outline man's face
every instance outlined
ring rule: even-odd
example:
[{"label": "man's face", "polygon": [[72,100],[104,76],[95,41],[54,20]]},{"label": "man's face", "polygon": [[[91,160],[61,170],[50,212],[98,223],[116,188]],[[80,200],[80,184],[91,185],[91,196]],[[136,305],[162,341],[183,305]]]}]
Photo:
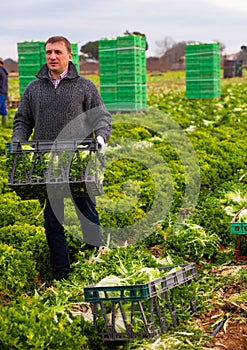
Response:
[{"label": "man's face", "polygon": [[48,43],[46,46],[46,62],[49,69],[52,74],[52,75],[57,76],[64,72],[64,71],[68,69],[68,66],[69,62],[72,58],[72,54],[68,52],[64,42],[56,42],[54,43]]}]

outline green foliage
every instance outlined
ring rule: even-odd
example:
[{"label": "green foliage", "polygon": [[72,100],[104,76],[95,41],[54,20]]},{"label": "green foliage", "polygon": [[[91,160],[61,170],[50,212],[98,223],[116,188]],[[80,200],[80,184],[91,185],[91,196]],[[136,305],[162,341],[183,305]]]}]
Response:
[{"label": "green foliage", "polygon": [[85,252],[79,252],[77,256],[77,260],[73,267],[74,275],[73,279],[84,285],[93,284],[99,282],[103,278],[109,275],[124,275],[130,271],[134,271],[138,268],[145,267],[155,267],[160,266],[159,261],[153,257],[151,252],[136,245],[125,247],[117,247],[106,254],[104,254],[98,258],[93,259],[89,261],[85,260],[86,257]]},{"label": "green foliage", "polygon": [[[37,297],[32,298],[22,297],[1,307],[0,312],[0,331],[1,335],[0,344],[0,348],[4,350],[11,349],[21,350],[22,349],[60,349],[64,348],[73,350],[86,349],[90,350],[90,343],[86,335],[86,329],[90,338],[90,327],[84,325],[83,319],[79,318],[74,318],[67,310],[65,305],[58,306],[53,304],[47,300],[43,300]],[[85,330],[84,335],[82,331],[83,326]],[[98,344],[98,349],[101,349],[100,344]],[[96,335],[95,340],[97,341]]]},{"label": "green foliage", "polygon": [[36,200],[27,200],[23,201],[13,192],[6,192],[0,199],[0,210],[2,219],[0,222],[0,228],[8,225],[12,225],[15,223],[21,223],[19,222],[27,223],[31,225],[38,225],[38,226],[43,224],[43,219],[41,214],[42,210],[40,203]]},{"label": "green foliage", "polygon": [[12,247],[18,249],[25,252],[29,252],[32,254],[32,258],[35,263],[36,269],[43,277],[48,276],[48,272],[51,270],[49,253],[46,241],[46,239],[43,227],[27,224],[16,224],[12,226],[11,225],[0,228],[0,238],[1,242],[7,244]]},{"label": "green foliage", "polygon": [[93,41],[95,42],[90,41],[84,45],[83,44],[80,48],[80,52],[84,55],[86,55],[86,57],[93,58],[97,60],[98,58],[98,41]]},{"label": "green foliage", "polygon": [[170,232],[167,238],[168,250],[175,252],[179,256],[188,261],[200,262],[204,258],[211,259],[215,257],[218,251],[219,247],[220,240],[217,234],[208,232],[206,232],[204,228],[200,226],[195,224],[188,223]]},{"label": "green foliage", "polygon": [[0,243],[0,291],[1,289],[0,295],[4,297],[15,297],[31,290],[33,290],[34,286],[35,278],[37,278],[37,272],[35,268],[35,262],[33,259],[32,253],[29,251],[22,251],[7,245],[8,244]]}]

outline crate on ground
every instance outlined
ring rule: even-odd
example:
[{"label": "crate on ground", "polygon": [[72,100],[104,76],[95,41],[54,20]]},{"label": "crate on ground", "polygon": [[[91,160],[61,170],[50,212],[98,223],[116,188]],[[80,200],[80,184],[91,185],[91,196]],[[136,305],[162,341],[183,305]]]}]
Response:
[{"label": "crate on ground", "polygon": [[37,141],[7,143],[6,148],[9,171],[8,180],[8,185],[23,199],[37,199],[51,197],[67,197],[72,196],[76,197],[89,194],[98,195],[102,194],[103,190],[103,158],[98,151],[99,147],[96,139],[77,139],[75,140]]},{"label": "crate on ground", "polygon": [[247,222],[242,222],[239,217],[239,215],[247,210],[247,207],[244,207],[236,213],[230,223],[230,234],[232,234],[236,236],[236,245],[234,253],[234,257],[235,261],[240,262],[247,262]]},{"label": "crate on ground", "polygon": [[237,212],[230,223],[230,233],[232,234],[243,235],[247,235],[247,222],[243,222],[239,221],[239,216],[242,212],[247,210],[247,207],[243,207],[242,209]]},{"label": "crate on ground", "polygon": [[236,262],[247,262],[247,235],[237,235],[237,240],[236,247],[234,253],[234,258]]},{"label": "crate on ground", "polygon": [[178,270],[173,271],[171,266],[164,267],[159,269],[167,270],[168,273],[162,277],[151,281],[145,284],[136,285],[100,287],[101,286],[89,286],[84,288],[84,295],[85,301],[90,302],[92,306],[94,318],[93,327],[105,341],[124,341],[139,338],[151,338],[161,333],[165,333],[169,327],[176,327],[179,322],[179,315],[181,311],[190,314],[196,311],[196,304],[195,291],[191,284],[188,286],[197,275],[194,264],[186,264],[180,266]]},{"label": "crate on ground", "polygon": [[231,222],[230,225],[230,233],[232,234],[243,235],[247,235],[247,223],[241,223],[235,222]]}]

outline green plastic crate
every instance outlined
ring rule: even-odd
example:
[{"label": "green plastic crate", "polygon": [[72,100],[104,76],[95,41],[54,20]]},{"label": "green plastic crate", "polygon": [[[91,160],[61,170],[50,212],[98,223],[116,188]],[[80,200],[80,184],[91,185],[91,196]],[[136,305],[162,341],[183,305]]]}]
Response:
[{"label": "green plastic crate", "polygon": [[20,76],[19,79],[19,83],[20,95],[22,95],[25,89],[30,82],[36,79],[35,75],[28,75],[30,76],[24,75],[26,76]]},{"label": "green plastic crate", "polygon": [[140,111],[142,110],[143,105],[141,100],[137,101],[119,101],[118,99],[118,110],[123,112],[127,112]]},{"label": "green plastic crate", "polygon": [[40,64],[34,64],[20,65],[19,63],[18,67],[19,75],[21,76],[25,76],[36,75],[40,69],[41,68]]},{"label": "green plastic crate", "polygon": [[122,85],[124,86],[119,85],[118,88],[118,100],[121,102],[128,102],[141,103],[142,101],[143,96],[142,92],[143,92],[140,84],[135,84],[137,85]]},{"label": "green plastic crate", "polygon": [[100,40],[99,41],[98,46],[98,50],[101,51],[110,50],[114,49],[113,50],[117,48],[117,40],[115,39],[102,39]]},{"label": "green plastic crate", "polygon": [[109,75],[117,75],[117,66],[115,65],[101,65],[99,66],[100,76]]},{"label": "green plastic crate", "polygon": [[100,86],[103,85],[113,85],[117,84],[117,75],[105,74],[106,75],[102,75],[104,74],[100,75]]},{"label": "green plastic crate", "polygon": [[186,79],[187,81],[191,80],[195,80],[212,79],[220,79],[220,71],[210,71],[192,70],[186,70]]},{"label": "green plastic crate", "polygon": [[247,223],[233,222],[231,222],[230,225],[230,233],[232,234],[243,235],[247,234]]},{"label": "green plastic crate", "polygon": [[[133,301],[147,299],[160,294],[165,291],[176,287],[183,284],[197,276],[196,269],[194,264],[183,264],[179,270],[169,273],[166,275],[157,279],[155,279],[145,284],[134,285],[120,286],[107,286],[103,287],[94,285],[90,286],[84,287],[84,297],[85,301],[90,302],[97,302],[107,300],[111,301],[124,300],[129,300]],[[161,270],[165,270],[169,272],[172,268],[170,265],[159,269]]]},{"label": "green plastic crate", "polygon": [[118,84],[141,84],[142,82],[142,75],[135,72],[118,72],[117,76],[117,80]]},{"label": "green plastic crate", "polygon": [[186,97],[189,98],[193,98],[197,99],[204,98],[216,98],[220,97],[221,91],[220,80],[214,80],[206,79],[204,80],[200,80],[186,81]]},{"label": "green plastic crate", "polygon": [[117,39],[117,46],[118,48],[127,47],[135,47],[142,48],[143,46],[143,41],[141,40],[141,36],[137,35],[125,35],[123,36],[118,36]]},{"label": "green plastic crate", "polygon": [[207,51],[216,51],[220,50],[220,44],[218,43],[194,43],[190,44],[187,44],[185,47],[185,53],[188,54],[195,53],[199,53]]},{"label": "green plastic crate", "polygon": [[[175,328],[179,323],[179,316],[181,311],[190,315],[196,311],[196,305],[195,284],[191,281],[197,276],[194,264],[182,265],[181,269],[172,273],[172,272],[163,277],[144,284],[128,286],[97,287],[91,286],[84,288],[84,295],[85,301],[89,302],[92,309],[93,317],[93,323],[92,327],[104,341],[124,341],[134,339],[152,338],[161,333],[166,333],[169,327]],[[116,326],[116,318],[122,318],[122,326],[120,331]],[[171,267],[164,267],[165,270],[171,270]]]},{"label": "green plastic crate", "polygon": [[100,93],[103,100],[104,104],[109,104],[114,103],[115,105],[118,101],[117,86],[118,85],[101,85],[100,88]]},{"label": "green plastic crate", "polygon": [[44,48],[45,42],[43,41],[23,41],[25,42],[21,42],[17,43],[17,48],[19,53],[23,53],[36,51],[43,51],[46,49]]},{"label": "green plastic crate", "polygon": [[131,64],[126,63],[122,64],[118,64],[117,68],[118,74],[127,73],[142,74],[143,72],[143,70],[141,64],[135,63],[137,64]]},{"label": "green plastic crate", "polygon": [[123,59],[129,59],[129,56],[137,56],[141,57],[141,50],[140,48],[136,48],[122,47],[124,48],[119,48],[117,51],[117,58],[118,60]]},{"label": "green plastic crate", "polygon": [[117,59],[115,55],[115,57],[113,56],[107,56],[103,58],[100,58],[99,63],[100,70],[101,69],[105,67],[107,68],[110,67],[117,67]]},{"label": "green plastic crate", "polygon": [[142,47],[145,51],[146,49],[146,41],[145,37],[141,36],[141,44],[140,42],[141,49]]},{"label": "green plastic crate", "polygon": [[142,101],[142,95],[139,93],[138,95],[134,95],[130,93],[128,94],[119,94],[118,92],[118,99],[119,103],[131,103],[140,104]]},{"label": "green plastic crate", "polygon": [[107,102],[104,102],[106,109],[111,112],[115,112],[119,111],[119,108],[118,101],[111,101]]},{"label": "green plastic crate", "polygon": [[101,93],[101,97],[103,101],[105,104],[116,103],[118,102],[118,97],[117,93],[103,92]]},{"label": "green plastic crate", "polygon": [[71,50],[74,55],[78,55],[78,44],[76,43],[71,43]]},{"label": "green plastic crate", "polygon": [[100,61],[101,59],[114,57],[116,58],[117,56],[117,51],[116,49],[112,49],[112,50],[99,51],[99,57]]},{"label": "green plastic crate", "polygon": [[146,105],[147,93],[147,88],[146,84],[142,84],[141,87],[142,101],[145,102]]},{"label": "green plastic crate", "polygon": [[137,57],[133,57],[133,60],[132,58],[128,59],[123,59],[125,60],[118,59],[117,62],[117,67],[118,71],[130,71],[137,70],[141,71],[142,69],[146,68],[146,65],[143,65],[143,63],[141,59]]},{"label": "green plastic crate", "polygon": [[117,93],[118,89],[118,86],[116,85],[101,85],[100,88],[100,92],[103,93],[105,92],[110,93]]},{"label": "green plastic crate", "polygon": [[37,52],[33,52],[31,53],[19,54],[18,57],[18,65],[29,64],[40,64],[41,66],[41,60],[43,55],[44,57],[44,53]]},{"label": "green plastic crate", "polygon": [[214,90],[210,91],[191,91],[186,91],[186,98],[191,99],[206,99],[219,98],[221,94],[221,91],[213,91]]}]

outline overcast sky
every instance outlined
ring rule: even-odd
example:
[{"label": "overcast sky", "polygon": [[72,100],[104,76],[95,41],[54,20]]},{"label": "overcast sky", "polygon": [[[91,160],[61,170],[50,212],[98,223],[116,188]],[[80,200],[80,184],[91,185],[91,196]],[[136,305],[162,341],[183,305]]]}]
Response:
[{"label": "overcast sky", "polygon": [[123,34],[127,30],[145,33],[149,45],[148,56],[156,54],[159,48],[158,44],[168,37],[177,43],[183,41],[195,41],[204,42],[219,41],[226,46],[225,54],[237,53],[242,45],[247,45],[247,33],[246,29],[247,19],[247,0],[69,0],[10,0],[1,2],[0,11],[1,16],[0,27],[0,54],[4,59],[9,58],[17,59],[17,42],[39,40],[45,41],[49,37],[55,35],[65,35],[71,42],[78,43],[79,47],[90,41],[95,41],[105,37],[116,37]]}]

